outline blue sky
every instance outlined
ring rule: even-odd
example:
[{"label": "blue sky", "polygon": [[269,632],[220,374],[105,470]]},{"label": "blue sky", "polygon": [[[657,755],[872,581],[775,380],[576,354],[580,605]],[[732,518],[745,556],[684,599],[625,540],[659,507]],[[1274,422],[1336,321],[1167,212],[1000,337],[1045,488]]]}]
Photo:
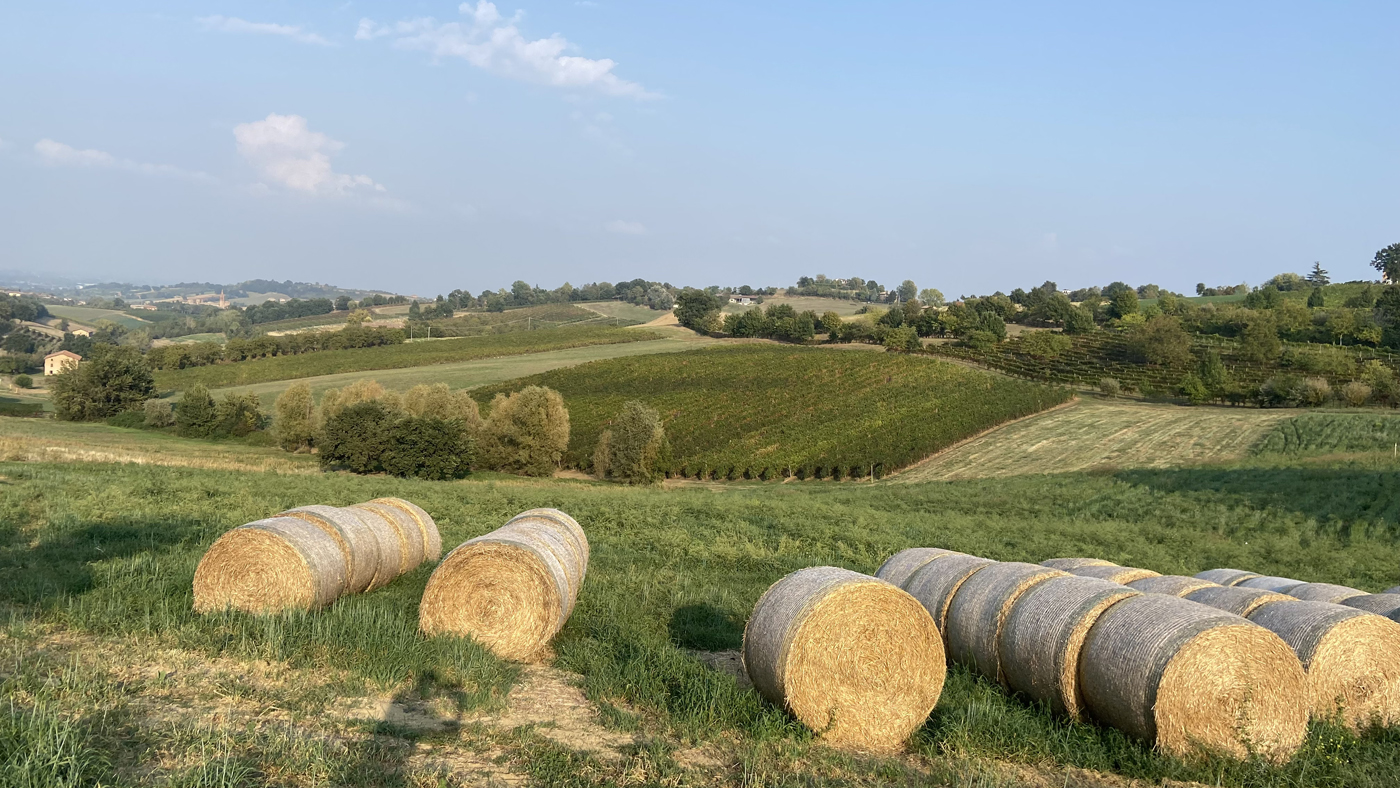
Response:
[{"label": "blue sky", "polygon": [[1371,255],[1400,237],[1400,59],[1395,58],[1400,3],[938,3],[710,2],[697,4],[526,0],[522,3],[370,2],[76,3],[50,0],[8,8],[0,36],[0,267],[103,280],[167,281],[290,278],[420,293],[497,288],[519,278],[545,286],[641,276],[683,284],[789,284],[802,274],[855,275],[970,295],[1055,280],[1063,286],[1150,281],[1177,289],[1264,279],[1320,260],[1337,279],[1372,278]]}]

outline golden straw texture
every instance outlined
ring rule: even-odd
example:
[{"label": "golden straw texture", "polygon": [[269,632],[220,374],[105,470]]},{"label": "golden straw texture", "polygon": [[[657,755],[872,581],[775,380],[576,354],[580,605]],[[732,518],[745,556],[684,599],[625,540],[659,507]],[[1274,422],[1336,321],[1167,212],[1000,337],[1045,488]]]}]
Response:
[{"label": "golden straw texture", "polygon": [[1152,743],[1168,754],[1185,755],[1198,749],[1243,758],[1252,750],[1274,761],[1286,760],[1301,744],[1306,734],[1307,712],[1302,699],[1306,679],[1297,658],[1276,635],[1241,618],[1175,597],[1147,594],[1119,601],[1103,613],[1090,630],[1081,653],[1080,676],[1084,697],[1095,718]]},{"label": "golden straw texture", "polygon": [[1382,594],[1370,594],[1356,597],[1352,597],[1340,602],[1341,605],[1384,616],[1393,620],[1400,619],[1400,594],[1386,593]]},{"label": "golden straw texture", "polygon": [[999,645],[1002,627],[1012,607],[1024,592],[1049,579],[1066,575],[1063,571],[1033,564],[1016,562],[1002,562],[990,565],[972,575],[958,587],[948,607],[946,635],[948,657],[951,661],[968,666],[987,678],[1003,683]]},{"label": "golden straw texture", "polygon": [[1101,559],[1082,557],[1063,557],[1050,559],[1040,562],[1041,566],[1057,569],[1068,572],[1078,568],[1092,566],[1116,566],[1112,562]]},{"label": "golden straw texture", "polygon": [[424,558],[424,546],[422,534],[416,522],[403,510],[380,503],[368,502],[347,507],[379,517],[392,529],[400,546],[400,563],[398,569],[398,575],[405,574],[420,565]]},{"label": "golden straw texture", "polygon": [[1323,583],[1305,583],[1289,589],[1287,595],[1303,601],[1324,602],[1336,604],[1350,598],[1366,595],[1366,593],[1357,589],[1338,585]]},{"label": "golden straw texture", "polygon": [[1102,613],[1117,602],[1141,593],[1105,580],[1070,575],[1050,578],[1026,591],[1014,604],[1002,629],[1000,647],[1001,667],[1008,686],[1048,705],[1054,710],[1077,719],[1083,714],[1084,704],[1079,686],[1078,671],[1081,647],[1090,628]]},{"label": "golden straw texture", "polygon": [[1260,589],[1287,594],[1290,589],[1303,584],[1303,581],[1277,576],[1259,576],[1243,580],[1236,584],[1236,587],[1240,587]]},{"label": "golden straw texture", "polygon": [[965,554],[939,548],[911,548],[899,552],[887,559],[876,572],[875,576],[901,588],[915,571],[932,561],[949,556]]},{"label": "golden straw texture", "polygon": [[1400,721],[1400,624],[1383,617],[1352,608],[1320,602],[1291,601],[1267,605],[1252,613],[1249,620],[1274,632],[1293,649],[1307,672],[1307,702],[1314,717],[1328,719],[1340,714],[1343,723],[1354,730],[1362,730],[1373,722],[1389,726]]},{"label": "golden straw texture", "polygon": [[428,513],[416,505],[406,500],[399,498],[387,497],[374,499],[368,503],[382,504],[398,509],[408,515],[418,527],[423,545],[423,554],[424,560],[437,562],[442,554],[442,544],[440,535],[435,522]]},{"label": "golden straw texture", "polygon": [[915,597],[931,615],[940,633],[943,633],[946,647],[947,615],[949,604],[962,583],[975,573],[994,563],[988,559],[967,555],[945,557],[927,564],[912,574],[902,588]]},{"label": "golden straw texture", "polygon": [[1235,569],[1223,568],[1202,571],[1194,576],[1224,586],[1234,586],[1245,580],[1261,576],[1256,573]]},{"label": "golden straw texture", "polygon": [[345,582],[345,562],[340,548],[332,537],[316,526],[298,518],[278,517],[253,522],[231,530],[215,541],[201,559],[194,575],[194,610],[208,612],[229,608],[254,613],[275,612],[287,609],[314,609],[330,604],[343,590]]},{"label": "golden straw texture", "polygon": [[1210,581],[1197,578],[1175,575],[1163,575],[1128,582],[1125,585],[1145,593],[1182,597],[1191,592],[1199,589],[1212,587],[1218,585]]},{"label": "golden straw texture", "polygon": [[346,581],[343,593],[350,594],[363,592],[373,583],[380,559],[378,539],[371,528],[355,513],[342,508],[319,505],[309,505],[285,511],[275,516],[302,519],[324,531],[335,540],[344,558]]},{"label": "golden straw texture", "polygon": [[783,706],[830,744],[880,752],[897,749],[925,720],[938,701],[947,671],[942,641],[931,617],[911,595],[881,580],[832,566],[802,569],[778,581],[760,598],[744,630],[744,664],[755,686],[766,699]]},{"label": "golden straw texture", "polygon": [[377,549],[373,553],[375,564],[371,581],[365,590],[373,591],[383,587],[398,577],[404,562],[404,547],[393,524],[374,512],[352,507],[341,507],[341,511],[359,519],[372,538]]},{"label": "golden straw texture", "polygon": [[1184,598],[1232,614],[1246,617],[1255,610],[1267,604],[1284,601],[1293,601],[1292,597],[1265,590],[1226,586],[1209,586],[1185,594]]},{"label": "golden straw texture", "polygon": [[1159,576],[1157,572],[1145,569],[1113,565],[1082,566],[1068,571],[1072,574],[1080,576],[1098,578],[1125,585],[1134,581]]}]

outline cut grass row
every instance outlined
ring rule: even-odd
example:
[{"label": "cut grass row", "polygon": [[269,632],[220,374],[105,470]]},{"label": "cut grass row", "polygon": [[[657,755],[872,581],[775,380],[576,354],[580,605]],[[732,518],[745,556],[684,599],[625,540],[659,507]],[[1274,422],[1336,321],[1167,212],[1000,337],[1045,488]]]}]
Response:
[{"label": "cut grass row", "polygon": [[1319,413],[1300,415],[1277,424],[1258,444],[1256,451],[1261,454],[1347,453],[1387,451],[1394,453],[1400,446],[1400,415]]}]

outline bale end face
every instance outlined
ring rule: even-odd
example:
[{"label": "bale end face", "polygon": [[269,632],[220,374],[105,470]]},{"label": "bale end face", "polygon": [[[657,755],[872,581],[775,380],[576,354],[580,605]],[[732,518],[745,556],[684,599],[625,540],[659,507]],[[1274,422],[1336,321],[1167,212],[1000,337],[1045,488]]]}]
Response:
[{"label": "bale end face", "polygon": [[534,553],[520,546],[490,542],[475,542],[462,545],[444,559],[429,579],[420,604],[420,628],[427,636],[448,635],[472,638],[502,659],[524,661],[541,651],[559,628],[563,610],[563,602],[554,578]]},{"label": "bale end face", "polygon": [[198,564],[193,581],[194,609],[201,613],[229,609],[253,613],[271,613],[291,609],[309,610],[330,604],[339,596],[345,585],[344,559],[337,542],[317,527],[300,519],[279,517],[255,522],[230,530],[213,543]]}]

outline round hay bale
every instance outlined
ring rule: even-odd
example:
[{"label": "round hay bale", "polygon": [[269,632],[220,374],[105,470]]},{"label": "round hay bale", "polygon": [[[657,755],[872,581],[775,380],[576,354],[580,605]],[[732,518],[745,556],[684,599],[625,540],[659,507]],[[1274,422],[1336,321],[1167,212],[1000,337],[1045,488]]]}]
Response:
[{"label": "round hay bale", "polygon": [[1260,589],[1286,594],[1291,589],[1299,585],[1303,585],[1303,581],[1277,576],[1257,576],[1243,580],[1236,584],[1236,587],[1240,587]]},{"label": "round hay bale", "polygon": [[515,518],[497,530],[461,544],[444,558],[427,582],[420,605],[420,629],[428,636],[446,634],[472,637],[502,659],[525,660],[539,653],[563,626],[573,611],[586,569],[586,555],[567,526],[554,517]]},{"label": "round hay bale", "polygon": [[794,572],[771,586],[758,601],[744,631],[743,649],[745,668],[758,691],[771,702],[781,705],[830,744],[876,751],[896,750],[926,719],[939,698],[947,672],[942,640],[930,614],[909,594],[882,580],[834,567],[814,567]]},{"label": "round hay bale", "polygon": [[1001,632],[1008,614],[1021,595],[1038,584],[1051,578],[1067,575],[1063,571],[1033,564],[1016,562],[999,562],[986,567],[972,575],[958,587],[948,607],[946,635],[948,659],[972,668],[979,674],[1004,684],[999,647]]},{"label": "round hay bale", "polygon": [[1098,566],[1086,566],[1068,570],[1072,574],[1087,577],[1092,577],[1123,585],[1142,579],[1160,576],[1157,572],[1145,569],[1112,565],[1102,565]]},{"label": "round hay bale", "polygon": [[1050,705],[1052,709],[1078,719],[1083,714],[1084,704],[1078,677],[1080,651],[1088,631],[1103,612],[1122,599],[1139,595],[1138,591],[1100,579],[1069,575],[1049,578],[1027,590],[1016,602],[1007,617],[1001,633],[1001,668],[1009,687]]},{"label": "round hay bale", "polygon": [[1261,576],[1256,573],[1236,569],[1224,568],[1204,570],[1194,576],[1224,586],[1234,586],[1245,580]]},{"label": "round hay bale", "polygon": [[1078,568],[1092,566],[1115,566],[1112,562],[1101,559],[1082,557],[1063,557],[1050,559],[1040,562],[1041,566],[1057,569],[1068,572]]},{"label": "round hay bale", "polygon": [[1400,594],[1400,584],[1389,588],[1381,593],[1388,594]]},{"label": "round hay bale", "polygon": [[276,517],[257,521],[230,530],[213,543],[198,564],[193,580],[194,608],[197,612],[210,612],[229,608],[247,612],[264,613],[292,609],[308,610],[328,605],[337,598],[346,585],[345,562],[339,545],[329,534],[306,520],[290,517]]},{"label": "round hay bale", "polygon": [[293,517],[308,522],[324,531],[335,540],[344,557],[346,581],[343,593],[347,594],[360,593],[370,587],[373,582],[380,563],[380,547],[378,539],[374,532],[357,513],[342,508],[320,505],[310,505],[291,509],[280,513],[274,517]]},{"label": "round hay bale", "polygon": [[937,548],[911,548],[899,552],[887,559],[875,573],[877,577],[901,588],[911,575],[929,562],[948,556],[964,554],[953,551]]},{"label": "round hay bale", "polygon": [[1400,621],[1400,594],[1385,593],[1381,594],[1369,594],[1346,599],[1339,603],[1344,606],[1354,608]]},{"label": "round hay bale", "polygon": [[400,559],[397,574],[402,575],[417,567],[424,561],[424,545],[422,535],[417,525],[409,515],[401,509],[381,503],[368,502],[347,507],[376,516],[389,526],[396,538],[400,547],[399,554]]},{"label": "round hay bale", "polygon": [[370,534],[377,549],[371,552],[375,565],[372,580],[364,591],[373,591],[383,587],[398,577],[403,563],[404,547],[393,524],[380,515],[373,512],[352,507],[339,507],[341,511],[359,519]]},{"label": "round hay bale", "polygon": [[1213,582],[1199,578],[1175,575],[1163,575],[1155,577],[1145,578],[1124,584],[1144,593],[1181,597],[1195,590],[1217,586]]},{"label": "round hay bale", "polygon": [[1249,620],[1274,632],[1294,650],[1306,671],[1308,705],[1314,717],[1329,719],[1340,713],[1343,723],[1354,730],[1361,730],[1375,722],[1385,726],[1400,722],[1400,623],[1350,607],[1319,602],[1291,601],[1267,605],[1251,613]]},{"label": "round hay bale", "polygon": [[994,563],[989,559],[969,555],[948,556],[929,563],[914,572],[904,584],[903,589],[915,597],[931,615],[940,633],[944,634],[944,644],[946,648],[947,616],[949,604],[962,583],[975,573]]},{"label": "round hay bale", "polygon": [[1297,658],[1278,636],[1243,619],[1180,598],[1148,594],[1122,600],[1106,610],[1090,628],[1080,658],[1080,681],[1087,706],[1097,719],[1152,743],[1164,752],[1180,756],[1200,749],[1244,758],[1251,750],[1273,760],[1284,761],[1301,745],[1306,733],[1307,711],[1302,699],[1306,679]]},{"label": "round hay bale", "polygon": [[1209,586],[1186,593],[1183,598],[1226,612],[1241,616],[1246,616],[1266,604],[1283,601],[1293,601],[1292,597],[1261,589],[1242,588],[1237,586]]},{"label": "round hay bale", "polygon": [[1323,583],[1304,583],[1288,590],[1287,595],[1303,601],[1325,602],[1334,604],[1338,604],[1347,599],[1366,595],[1366,592],[1352,588],[1338,585]]},{"label": "round hay bale", "polygon": [[442,543],[438,529],[434,521],[428,513],[413,503],[400,498],[386,497],[374,499],[368,503],[382,504],[398,509],[408,515],[418,527],[424,547],[423,552],[425,560],[437,562],[442,554]]},{"label": "round hay bale", "polygon": [[552,508],[534,508],[515,515],[509,522],[537,517],[553,520],[557,524],[564,527],[581,553],[582,563],[586,566],[590,558],[590,546],[582,526],[571,516],[560,510]]},{"label": "round hay bale", "polygon": [[566,617],[571,614],[580,588],[585,577],[591,548],[583,529],[574,518],[556,509],[533,509],[514,516],[503,528],[521,527],[534,529],[554,549],[556,556],[565,570],[568,583],[566,595]]}]

